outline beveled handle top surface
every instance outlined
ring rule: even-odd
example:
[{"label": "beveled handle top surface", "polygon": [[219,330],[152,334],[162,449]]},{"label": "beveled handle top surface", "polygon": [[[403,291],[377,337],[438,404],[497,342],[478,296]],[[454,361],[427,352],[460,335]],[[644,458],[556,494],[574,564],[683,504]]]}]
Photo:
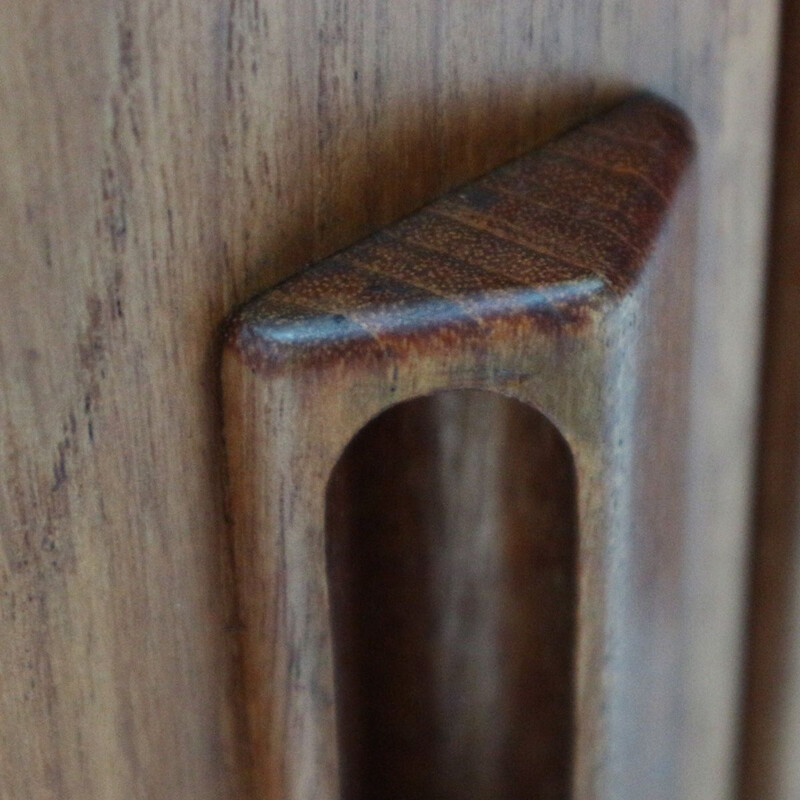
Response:
[{"label": "beveled handle top surface", "polygon": [[246,304],[228,320],[226,339],[252,368],[271,369],[290,362],[321,361],[346,354],[354,346],[381,351],[402,339],[450,330],[459,335],[474,333],[493,320],[514,315],[541,328],[579,325],[590,308],[629,289],[646,262],[693,149],[691,129],[682,113],[666,102],[643,94],[428,205],[420,211],[319,262]]}]

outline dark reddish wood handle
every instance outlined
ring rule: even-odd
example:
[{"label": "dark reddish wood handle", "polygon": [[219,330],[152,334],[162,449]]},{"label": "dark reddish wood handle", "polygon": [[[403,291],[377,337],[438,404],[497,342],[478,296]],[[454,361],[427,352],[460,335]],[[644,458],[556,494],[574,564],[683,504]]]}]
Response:
[{"label": "dark reddish wood handle", "polygon": [[637,97],[267,291],[234,313],[226,323],[224,369],[226,429],[240,605],[245,627],[245,665],[249,720],[260,796],[273,800],[340,797],[333,651],[326,558],[326,486],[345,446],[367,422],[397,403],[443,390],[478,389],[501,394],[538,409],[556,425],[569,447],[577,479],[579,541],[574,695],[573,792],[579,798],[679,798],[681,718],[681,550],[685,538],[683,485],[693,220],[692,141],[687,121],[673,107],[648,96]]}]

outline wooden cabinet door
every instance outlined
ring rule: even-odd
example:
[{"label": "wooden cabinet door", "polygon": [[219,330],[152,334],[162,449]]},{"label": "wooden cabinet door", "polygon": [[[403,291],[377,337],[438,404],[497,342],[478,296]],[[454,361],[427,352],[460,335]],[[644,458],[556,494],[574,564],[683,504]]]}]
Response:
[{"label": "wooden cabinet door", "polygon": [[684,556],[692,634],[684,644],[689,665],[683,797],[706,800],[733,796],[748,522],[771,137],[777,1],[505,0],[501,2],[346,0],[75,0],[11,0],[0,28],[0,465],[0,796],[3,800],[177,798],[200,800],[251,796],[237,652],[241,622],[237,614],[225,511],[217,330],[229,308],[255,291],[378,228],[638,89],[653,90],[681,107],[697,128],[699,206],[691,415],[690,512],[698,543]]}]

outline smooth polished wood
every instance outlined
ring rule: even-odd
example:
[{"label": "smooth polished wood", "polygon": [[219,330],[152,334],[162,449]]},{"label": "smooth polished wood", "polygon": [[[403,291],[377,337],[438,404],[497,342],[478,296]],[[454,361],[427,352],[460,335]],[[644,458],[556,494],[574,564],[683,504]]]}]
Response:
[{"label": "smooth polished wood", "polygon": [[223,316],[240,300],[554,135],[633,89],[648,88],[676,101],[693,118],[699,141],[699,224],[691,501],[696,529],[705,532],[691,556],[691,696],[685,796],[716,800],[730,795],[740,647],[741,570],[746,528],[769,147],[777,1],[506,0],[502,3],[346,0],[76,0],[7,0],[0,30],[0,606],[0,787],[8,798],[91,800],[247,798],[235,675],[237,631],[224,520],[216,331]]},{"label": "smooth polished wood", "polygon": [[[425,739],[424,706],[411,726],[406,704],[382,699],[380,692],[360,701],[335,693],[336,678],[355,661],[360,614],[355,609],[344,646],[334,641],[330,597],[349,591],[335,581],[358,581],[325,560],[342,526],[326,527],[328,481],[341,452],[367,421],[400,402],[444,390],[480,389],[508,396],[540,410],[559,427],[574,460],[578,520],[577,627],[565,650],[574,652],[574,700],[562,709],[574,718],[571,775],[575,797],[672,799],[681,793],[686,664],[683,659],[684,555],[689,534],[686,489],[689,347],[695,208],[689,126],[674,108],[651,97],[638,97],[283,282],[236,311],[226,325],[223,383],[236,575],[244,634],[244,677],[258,795],[271,799],[370,797],[369,786],[395,785],[397,796],[488,798],[509,795],[501,763],[512,774],[533,755],[493,747],[484,733],[459,749],[462,763],[483,765],[484,781],[465,780],[464,765],[449,786],[435,762],[465,735],[456,716],[439,711],[465,692],[479,706],[491,674],[466,686],[424,675],[437,737]],[[369,728],[350,736],[342,714],[381,714],[364,703],[389,703],[378,731],[406,743],[395,756],[398,762],[432,758],[427,783],[417,780],[417,769],[368,764],[360,777],[343,782],[340,764],[351,759],[343,745],[368,751]],[[429,607],[445,622],[418,642],[441,652],[457,646],[446,632],[461,617],[444,590],[450,575],[439,575]],[[490,612],[491,584],[474,587],[476,617],[462,619],[466,636],[501,660],[500,642],[469,628]],[[564,796],[568,784],[540,768],[514,796]],[[387,593],[386,580],[351,602],[411,609]],[[392,645],[383,647],[382,673],[404,669],[424,652],[391,658]],[[533,728],[540,711],[523,692],[510,700]],[[468,548],[480,527],[445,523]],[[513,547],[522,548],[531,531],[517,528],[507,535]],[[424,505],[449,505],[422,488]],[[501,725],[501,708],[482,723]],[[377,537],[382,526],[371,524],[365,535]],[[382,553],[391,565],[391,541]],[[343,746],[337,746],[337,711]]]},{"label": "smooth polished wood", "polygon": [[758,487],[752,558],[751,626],[747,650],[749,669],[745,707],[742,762],[742,800],[792,800],[800,795],[800,326],[797,319],[800,312],[800,161],[797,156],[800,145],[800,2],[790,0],[784,3],[781,70],[775,161],[774,209],[765,332]]}]

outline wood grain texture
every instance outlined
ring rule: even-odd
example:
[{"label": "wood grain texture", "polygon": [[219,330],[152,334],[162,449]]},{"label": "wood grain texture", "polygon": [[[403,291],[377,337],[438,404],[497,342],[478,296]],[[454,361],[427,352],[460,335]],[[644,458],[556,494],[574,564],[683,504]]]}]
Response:
[{"label": "wood grain texture", "polygon": [[[345,644],[336,643],[329,596],[348,590],[328,580],[349,581],[325,559],[347,527],[326,528],[328,479],[345,446],[368,421],[400,402],[451,389],[484,389],[540,409],[561,430],[575,464],[578,540],[576,633],[560,646],[574,654],[574,699],[561,713],[573,715],[571,781],[575,797],[674,799],[682,790],[686,666],[683,557],[689,536],[685,475],[695,198],[688,123],[671,105],[640,96],[286,280],[236,311],[226,325],[223,384],[237,586],[244,633],[244,684],[258,795],[267,798],[361,798],[389,782],[401,796],[484,799],[509,795],[508,777],[519,796],[564,797],[570,784],[555,760],[525,774],[535,755],[493,746],[487,733],[504,718],[501,705],[483,721],[490,729],[461,745],[471,729],[452,714],[439,715],[438,736],[415,742],[412,734],[426,731],[421,707],[414,726],[405,703],[374,696],[388,708],[370,711],[370,698],[350,700],[352,674],[359,625],[371,624],[356,610]],[[358,778],[343,780],[341,765],[352,761],[344,745],[368,753],[368,729],[351,734],[342,715],[384,714],[381,735],[404,742],[391,768],[384,757]],[[426,640],[438,652],[456,653],[446,630],[457,623],[458,578],[473,583],[457,563],[435,581],[432,611],[445,621]],[[479,708],[491,678],[465,686],[455,680],[439,688],[428,673],[429,718],[464,694]],[[465,618],[462,642],[502,660],[500,641]],[[390,598],[388,580],[363,605],[409,609],[400,569]],[[475,547],[481,529],[467,517],[440,525],[466,547]],[[372,656],[382,672],[406,669],[425,649],[400,658],[389,646]],[[511,702],[534,727],[539,704],[518,689]],[[419,502],[444,514],[460,504],[423,488]],[[477,618],[491,614],[492,582],[477,594]],[[530,529],[499,531],[520,549],[532,538]],[[543,608],[535,611],[528,631],[549,623]],[[485,767],[482,781],[471,780],[465,763]],[[455,769],[445,758],[451,747],[462,752]],[[516,593],[511,585],[499,595],[510,606]],[[342,671],[350,690],[335,694]],[[407,623],[385,634],[403,636]]]},{"label": "wood grain texture", "polygon": [[749,467],[777,2],[511,0],[501,3],[280,0],[220,3],[203,0],[9,0],[0,33],[0,467],[0,621],[0,797],[96,800],[164,797],[202,800],[245,795],[234,675],[236,630],[224,534],[215,331],[234,303],[525,150],[633,89],[651,88],[686,108],[698,132],[700,212],[692,505],[695,526],[706,533],[691,555],[692,677],[686,796],[712,800],[729,795],[740,632],[740,588]]},{"label": "wood grain texture", "polygon": [[304,366],[321,368],[344,359],[382,360],[415,346],[428,347],[432,337],[461,349],[467,342],[491,340],[490,331],[510,317],[517,334],[529,328],[555,335],[590,324],[590,312],[631,289],[650,255],[693,151],[688,124],[677,110],[654,98],[642,95],[424,208],[410,217],[284,281],[242,307],[226,321],[224,337],[250,369],[270,374]]},{"label": "wood grain texture", "polygon": [[765,337],[757,505],[754,520],[753,575],[749,653],[749,674],[742,756],[742,799],[747,800],[787,800],[800,796],[800,325],[800,270],[797,265],[800,248],[800,164],[797,156],[800,136],[800,4],[791,0],[784,2],[781,70],[775,160],[774,206]]}]

